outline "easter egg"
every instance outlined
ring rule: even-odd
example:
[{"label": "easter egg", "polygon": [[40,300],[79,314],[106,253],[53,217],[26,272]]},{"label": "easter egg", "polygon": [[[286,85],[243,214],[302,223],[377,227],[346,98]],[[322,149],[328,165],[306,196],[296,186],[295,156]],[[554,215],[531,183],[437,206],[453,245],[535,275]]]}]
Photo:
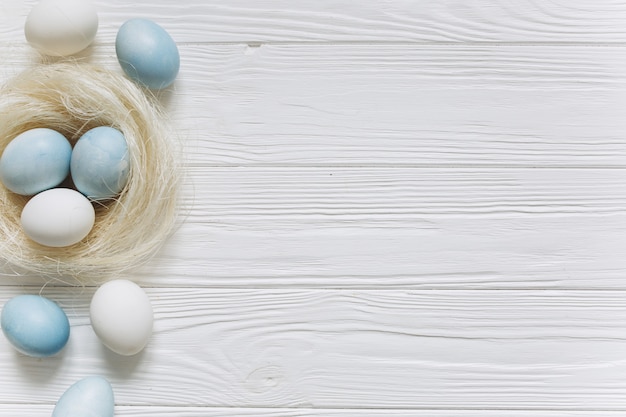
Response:
[{"label": "easter egg", "polygon": [[114,394],[111,385],[105,378],[98,376],[91,376],[82,379],[70,386],[59,399],[52,413],[52,417],[114,417]]},{"label": "easter egg", "polygon": [[123,70],[131,79],[152,89],[160,89],[169,86],[175,79],[178,73],[180,65],[180,58],[177,46],[173,39],[162,27],[150,20],[144,19],[131,19],[121,26],[116,36],[115,47],[118,60]]},{"label": "easter egg", "polygon": [[69,175],[72,147],[68,140],[60,133],[47,128],[36,128],[24,132],[12,139],[5,148],[0,159],[0,179],[7,189],[20,195],[33,195],[47,189],[57,186]]},{"label": "easter egg", "polygon": [[69,338],[70,328],[68,318],[62,309],[54,302],[41,296],[33,295],[20,295],[9,300],[3,307],[0,320],[2,331],[11,344],[20,352],[26,355],[36,357],[47,357],[58,353],[66,344]]},{"label": "easter egg", "polygon": [[119,279],[110,281],[102,285],[93,295],[90,305],[90,317],[92,328],[103,344],[111,350],[121,355],[130,356],[139,352],[145,347],[152,333],[153,319],[153,313],[150,301],[143,289],[136,284],[128,280]]},{"label": "easter egg", "polygon": [[21,214],[21,222],[23,230],[28,237],[39,244],[52,247],[63,247],[72,245],[79,242],[89,234],[95,222],[95,211],[90,201],[80,193],[74,190],[65,188],[54,188],[38,194],[31,198],[24,207]]},{"label": "easter egg", "polygon": [[128,180],[130,165],[128,146],[123,134],[119,130],[106,126],[102,126],[91,129],[81,136],[75,145],[71,157],[70,170],[73,181],[78,191],[93,200],[100,200],[112,198],[121,192]]},{"label": "easter egg", "polygon": [[42,0],[33,7],[27,17],[25,24],[25,37],[29,44],[44,54],[54,56],[65,56],[74,54],[86,48],[95,38],[98,27],[98,17],[96,9],[90,1],[86,0]]}]

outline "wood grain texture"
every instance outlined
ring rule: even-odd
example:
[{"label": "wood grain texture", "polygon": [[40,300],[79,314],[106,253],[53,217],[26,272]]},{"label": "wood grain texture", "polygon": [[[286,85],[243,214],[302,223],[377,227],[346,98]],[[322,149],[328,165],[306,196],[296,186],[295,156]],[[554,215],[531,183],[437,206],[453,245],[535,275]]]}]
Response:
[{"label": "wood grain texture", "polygon": [[[367,45],[266,45],[252,48],[246,45],[181,45],[183,60],[180,76],[173,88],[161,94],[162,100],[186,144],[188,164],[207,166],[271,165],[326,166],[442,166],[563,167],[626,167],[626,145],[623,139],[626,123],[622,113],[626,105],[626,49],[619,47],[438,46],[389,45],[384,48],[373,48]],[[10,58],[3,68],[5,79],[37,58],[33,51],[23,46],[19,49],[4,47],[0,52]],[[103,45],[84,55],[83,59],[121,72],[112,45]]]},{"label": "wood grain texture", "polygon": [[[239,408],[235,411],[231,408],[207,407],[169,407],[147,406],[117,406],[115,409],[116,417],[132,416],[137,417],[155,416],[198,417],[221,417],[234,415],[242,417],[352,417],[356,415],[363,417],[379,417],[383,415],[393,417],[501,417],[505,411],[507,417],[625,417],[626,412],[616,411],[550,411],[540,410],[526,411],[500,410],[496,411],[482,410],[456,410],[452,411],[438,410],[384,410],[350,409],[329,410],[325,409],[279,408],[272,409],[266,408]],[[0,405],[0,412],[7,416],[22,415],[33,417],[49,417],[54,405]]]},{"label": "wood grain texture", "polygon": [[[107,352],[98,342],[85,316],[92,289],[47,288],[42,292],[67,310],[72,324],[71,341],[60,356],[43,361],[19,355],[0,339],[0,370],[6,382],[2,401],[9,404],[28,403],[51,404],[71,382],[88,374],[103,374],[113,383],[118,405],[221,407],[270,407],[410,409],[472,409],[603,410],[626,411],[626,338],[622,337],[626,319],[625,293],[616,291],[525,291],[295,291],[170,289],[162,288],[147,289],[155,309],[155,332],[148,348],[139,357],[121,358]],[[29,289],[10,287],[2,292],[4,299]]]},{"label": "wood grain texture", "polygon": [[142,282],[163,285],[160,276],[166,277],[168,285],[234,287],[263,287],[284,286],[342,288],[358,287],[417,288],[624,288],[623,272],[626,265],[622,249],[626,244],[626,219],[625,215],[626,181],[624,170],[550,170],[380,169],[334,168],[218,169],[208,170],[197,168],[192,171],[193,188],[189,190],[189,210],[184,224],[168,244],[164,254],[138,273]]},{"label": "wood grain texture", "polygon": [[[348,0],[301,1],[277,0],[246,1],[190,0],[181,3],[141,0],[130,2],[96,0],[101,22],[98,38],[107,41],[124,21],[133,17],[150,17],[158,19],[173,35],[178,42],[341,42],[367,41],[388,42],[576,42],[614,43],[626,42],[626,30],[622,22],[626,19],[626,4],[611,0],[598,0],[591,2],[584,0],[554,1],[528,0],[474,0],[470,2],[459,0],[396,0],[380,2],[355,2]],[[4,39],[17,42],[23,40],[23,22],[35,0],[20,2],[5,2],[0,7],[0,33]]]},{"label": "wood grain texture", "polygon": [[194,47],[184,51],[187,57],[178,86],[184,92],[200,87],[204,94],[173,97],[170,103],[174,116],[187,120],[191,161],[199,164],[232,165],[269,164],[377,166],[382,165],[488,165],[533,167],[538,166],[624,166],[626,154],[623,138],[626,122],[621,113],[626,104],[626,54],[623,48],[493,47],[420,47],[400,45],[374,49],[365,45],[317,46],[265,45],[255,49],[242,45],[216,48]]},{"label": "wood grain texture", "polygon": [[[626,244],[626,171],[622,169],[562,169],[368,168],[262,168],[196,167],[189,170],[181,213],[182,224],[156,259],[128,275],[144,285],[249,288],[509,288],[626,288],[624,248]],[[40,277],[20,277],[5,278],[2,284],[43,283]]]}]

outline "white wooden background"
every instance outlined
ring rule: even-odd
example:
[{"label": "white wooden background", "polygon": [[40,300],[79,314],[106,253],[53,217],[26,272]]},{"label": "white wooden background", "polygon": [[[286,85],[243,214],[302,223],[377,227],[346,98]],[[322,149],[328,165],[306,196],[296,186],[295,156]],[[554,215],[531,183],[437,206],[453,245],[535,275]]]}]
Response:
[{"label": "white wooden background", "polygon": [[[183,66],[174,88],[161,98],[185,138],[188,169],[184,193],[185,222],[156,258],[130,276],[146,288],[153,301],[156,318],[154,336],[143,354],[130,358],[117,357],[102,347],[90,327],[87,312],[93,289],[45,285],[40,277],[2,277],[0,303],[19,293],[42,293],[63,305],[72,321],[71,340],[61,356],[43,360],[23,357],[0,339],[0,416],[48,417],[66,386],[87,375],[102,374],[114,384],[117,416],[394,417],[489,417],[626,416],[626,21],[625,0],[161,0],[98,0],[101,24],[96,43],[81,59],[118,70],[113,43],[117,28],[130,17],[149,17],[164,26],[179,43]],[[0,77],[4,80],[38,59],[23,39],[23,23],[34,1],[0,0]]]}]

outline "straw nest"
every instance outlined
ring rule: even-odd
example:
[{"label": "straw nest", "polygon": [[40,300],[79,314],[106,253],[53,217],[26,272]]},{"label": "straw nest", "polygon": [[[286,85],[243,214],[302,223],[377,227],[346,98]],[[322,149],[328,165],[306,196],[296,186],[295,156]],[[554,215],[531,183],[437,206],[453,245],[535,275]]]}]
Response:
[{"label": "straw nest", "polygon": [[42,246],[28,239],[22,231],[20,219],[22,209],[29,198],[12,193],[0,184],[0,257],[4,259],[6,273],[38,274],[51,279],[73,278],[82,283],[103,281],[149,259],[167,238],[176,222],[177,193],[179,181],[178,146],[158,104],[150,94],[122,76],[92,65],[64,62],[34,67],[13,78],[0,88],[0,152],[17,135],[30,129],[44,127],[59,131],[73,144],[89,129],[99,126],[111,126],[121,131],[127,140],[131,162],[129,180],[125,188],[116,199],[93,203],[96,210],[95,226],[85,239],[69,247],[57,248]]}]

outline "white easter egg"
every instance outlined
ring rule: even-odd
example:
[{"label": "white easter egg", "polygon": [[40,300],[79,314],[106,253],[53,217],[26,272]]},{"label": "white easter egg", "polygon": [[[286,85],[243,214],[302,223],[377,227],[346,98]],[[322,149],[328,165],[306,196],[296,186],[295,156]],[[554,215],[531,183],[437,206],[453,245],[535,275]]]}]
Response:
[{"label": "white easter egg", "polygon": [[52,247],[63,247],[72,245],[79,242],[89,234],[95,222],[95,211],[93,206],[87,198],[75,190],[64,188],[54,188],[40,193],[31,198],[24,207],[21,216],[21,222],[23,230],[28,237],[39,244]]},{"label": "white easter egg", "polygon": [[74,54],[81,51],[91,44],[96,35],[98,27],[98,17],[96,9],[89,0],[42,0],[32,8],[25,22],[25,37],[30,44],[44,54],[54,56],[65,56]]},{"label": "white easter egg", "polygon": [[94,331],[104,345],[114,352],[126,356],[134,355],[143,349],[151,336],[153,324],[153,313],[151,303],[147,295],[141,287],[129,280],[120,279],[110,281],[104,284],[95,292],[90,305],[90,320]]}]

